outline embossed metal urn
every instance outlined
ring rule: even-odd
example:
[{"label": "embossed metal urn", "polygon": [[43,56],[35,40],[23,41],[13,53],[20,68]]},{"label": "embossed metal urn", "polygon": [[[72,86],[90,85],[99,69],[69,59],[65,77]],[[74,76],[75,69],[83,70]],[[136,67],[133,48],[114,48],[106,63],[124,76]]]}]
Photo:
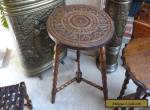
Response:
[{"label": "embossed metal urn", "polygon": [[[0,0],[0,5],[2,5],[3,9],[8,21],[9,27],[11,30],[12,28],[14,35],[15,33],[15,38],[19,47],[20,52],[22,57],[23,64],[28,76],[32,76],[37,74],[47,69],[52,66],[53,58],[53,48],[54,44],[50,38],[47,33],[46,26],[46,22],[49,15],[55,7],[64,4],[64,0]],[[66,50],[63,50],[61,56],[60,55],[61,58],[66,55]]]},{"label": "embossed metal urn", "polygon": [[106,11],[111,17],[114,21],[115,28],[115,32],[112,39],[111,40],[106,47],[106,58],[107,68],[107,72],[110,73],[116,71],[117,67],[118,67],[118,63],[117,61],[118,57],[122,42],[122,38],[124,33],[125,26],[127,19],[130,7],[132,0],[106,0],[106,5],[105,9]]}]

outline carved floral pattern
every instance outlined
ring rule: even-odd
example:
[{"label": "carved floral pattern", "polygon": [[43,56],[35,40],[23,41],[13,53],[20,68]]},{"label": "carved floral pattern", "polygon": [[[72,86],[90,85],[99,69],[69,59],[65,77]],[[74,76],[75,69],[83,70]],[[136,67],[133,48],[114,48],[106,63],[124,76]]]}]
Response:
[{"label": "carved floral pattern", "polygon": [[65,44],[71,46],[81,46],[81,47],[85,44],[89,44],[97,46],[105,42],[112,37],[113,29],[113,24],[111,19],[104,11],[100,11],[96,8],[91,6],[81,5],[73,5],[69,6],[63,6],[58,8],[53,12],[49,18],[48,26],[49,32],[52,36],[55,39],[60,42],[63,41],[63,44],[65,41]]}]

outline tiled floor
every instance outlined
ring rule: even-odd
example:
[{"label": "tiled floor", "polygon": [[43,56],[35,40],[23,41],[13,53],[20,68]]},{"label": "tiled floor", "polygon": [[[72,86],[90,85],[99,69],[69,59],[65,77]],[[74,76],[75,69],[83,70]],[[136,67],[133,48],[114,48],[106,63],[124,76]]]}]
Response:
[{"label": "tiled floor", "polygon": [[[3,86],[15,84],[20,82],[23,81],[26,83],[28,92],[33,104],[34,109],[32,110],[108,110],[105,107],[103,99],[103,94],[102,92],[97,90],[97,89],[85,84],[86,83],[79,83],[81,84],[74,83],[67,88],[57,94],[56,102],[55,104],[51,104],[50,99],[51,94],[50,93],[52,85],[51,83],[52,77],[52,69],[50,69],[46,71],[41,74],[42,79],[38,77],[27,77],[21,65],[19,58],[16,53],[16,49],[11,35],[10,34],[7,29],[2,28],[1,24],[0,27],[0,36],[5,36],[4,39],[0,39],[1,44],[13,50],[10,62],[8,66],[0,69],[0,86]],[[96,82],[97,84],[101,84],[101,75],[95,64],[95,57],[88,56],[82,54],[81,57],[81,69],[83,72],[83,76],[92,81]],[[121,66],[119,65],[117,71],[111,74],[108,74],[108,80],[109,98],[111,99],[115,99],[118,95],[122,85],[124,78],[125,69]],[[71,50],[69,53],[68,51],[68,55],[64,60],[65,64],[64,65],[60,64],[60,65],[59,72],[60,70],[59,79],[59,84],[65,81],[70,79],[75,75],[76,67],[74,59],[76,58],[75,54]],[[128,87],[127,93],[130,93],[135,91],[135,86],[131,81]],[[97,4],[96,0],[92,0],[92,1],[93,2],[86,2],[91,0],[87,0],[83,0],[83,3],[87,3],[92,5]],[[81,1],[79,0],[68,0],[67,4],[68,3],[81,3]],[[119,63],[121,65],[121,61],[119,57]],[[7,45],[5,42],[3,41],[7,41]]]}]

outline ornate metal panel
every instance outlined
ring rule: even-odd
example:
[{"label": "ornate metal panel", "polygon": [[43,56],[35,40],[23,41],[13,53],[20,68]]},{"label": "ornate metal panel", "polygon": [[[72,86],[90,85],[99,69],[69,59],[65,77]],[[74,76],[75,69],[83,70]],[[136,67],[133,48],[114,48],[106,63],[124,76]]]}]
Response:
[{"label": "ornate metal panel", "polygon": [[112,18],[114,20],[115,30],[113,37],[109,43],[108,44],[106,48],[106,53],[107,53],[106,57],[107,67],[107,72],[114,72],[117,68],[118,64],[117,62],[118,56],[122,42],[122,39],[124,32],[125,25],[127,20],[128,14],[132,0],[107,0],[106,3],[106,7],[105,9],[106,11]]},{"label": "ornate metal panel", "polygon": [[[37,0],[33,1],[29,0],[24,1],[24,0],[19,1],[17,0],[4,0],[0,2],[6,7],[4,7],[5,13],[8,17],[8,19],[10,26],[13,30],[16,37],[17,42],[19,46],[20,51],[22,56],[22,59],[24,66],[28,73],[27,75],[34,75],[43,71],[50,67],[52,63],[53,57],[53,49],[54,43],[49,37],[47,33],[46,26],[46,22],[49,15],[53,10],[56,7],[63,4],[65,2],[62,0]],[[61,57],[67,52],[65,51],[63,51]]]}]

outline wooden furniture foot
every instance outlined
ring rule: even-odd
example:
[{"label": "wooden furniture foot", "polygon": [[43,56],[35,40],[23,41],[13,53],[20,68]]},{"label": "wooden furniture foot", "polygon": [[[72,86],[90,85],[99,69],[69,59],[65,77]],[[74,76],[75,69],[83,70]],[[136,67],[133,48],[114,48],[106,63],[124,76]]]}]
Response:
[{"label": "wooden furniture foot", "polygon": [[80,83],[82,79],[82,73],[80,67],[80,51],[78,49],[76,54],[77,56],[77,66],[76,79],[78,83]]},{"label": "wooden furniture foot", "polygon": [[125,74],[125,78],[122,88],[120,92],[120,94],[118,98],[119,99],[121,99],[125,93],[125,91],[127,88],[127,84],[129,83],[130,77],[128,73],[128,69]]},{"label": "wooden furniture foot", "polygon": [[52,93],[52,97],[51,102],[54,103],[55,103],[55,99],[57,91],[57,82],[58,74],[59,60],[60,49],[60,45],[56,44],[55,45],[54,52],[55,50],[54,57],[54,63],[53,67],[54,65],[53,72],[54,76],[53,74],[53,80]]},{"label": "wooden furniture foot", "polygon": [[107,81],[106,67],[106,60],[105,51],[105,47],[100,47],[99,54],[100,52],[99,59],[100,65],[102,77],[103,91],[105,101],[107,98],[108,100],[108,94]]}]

